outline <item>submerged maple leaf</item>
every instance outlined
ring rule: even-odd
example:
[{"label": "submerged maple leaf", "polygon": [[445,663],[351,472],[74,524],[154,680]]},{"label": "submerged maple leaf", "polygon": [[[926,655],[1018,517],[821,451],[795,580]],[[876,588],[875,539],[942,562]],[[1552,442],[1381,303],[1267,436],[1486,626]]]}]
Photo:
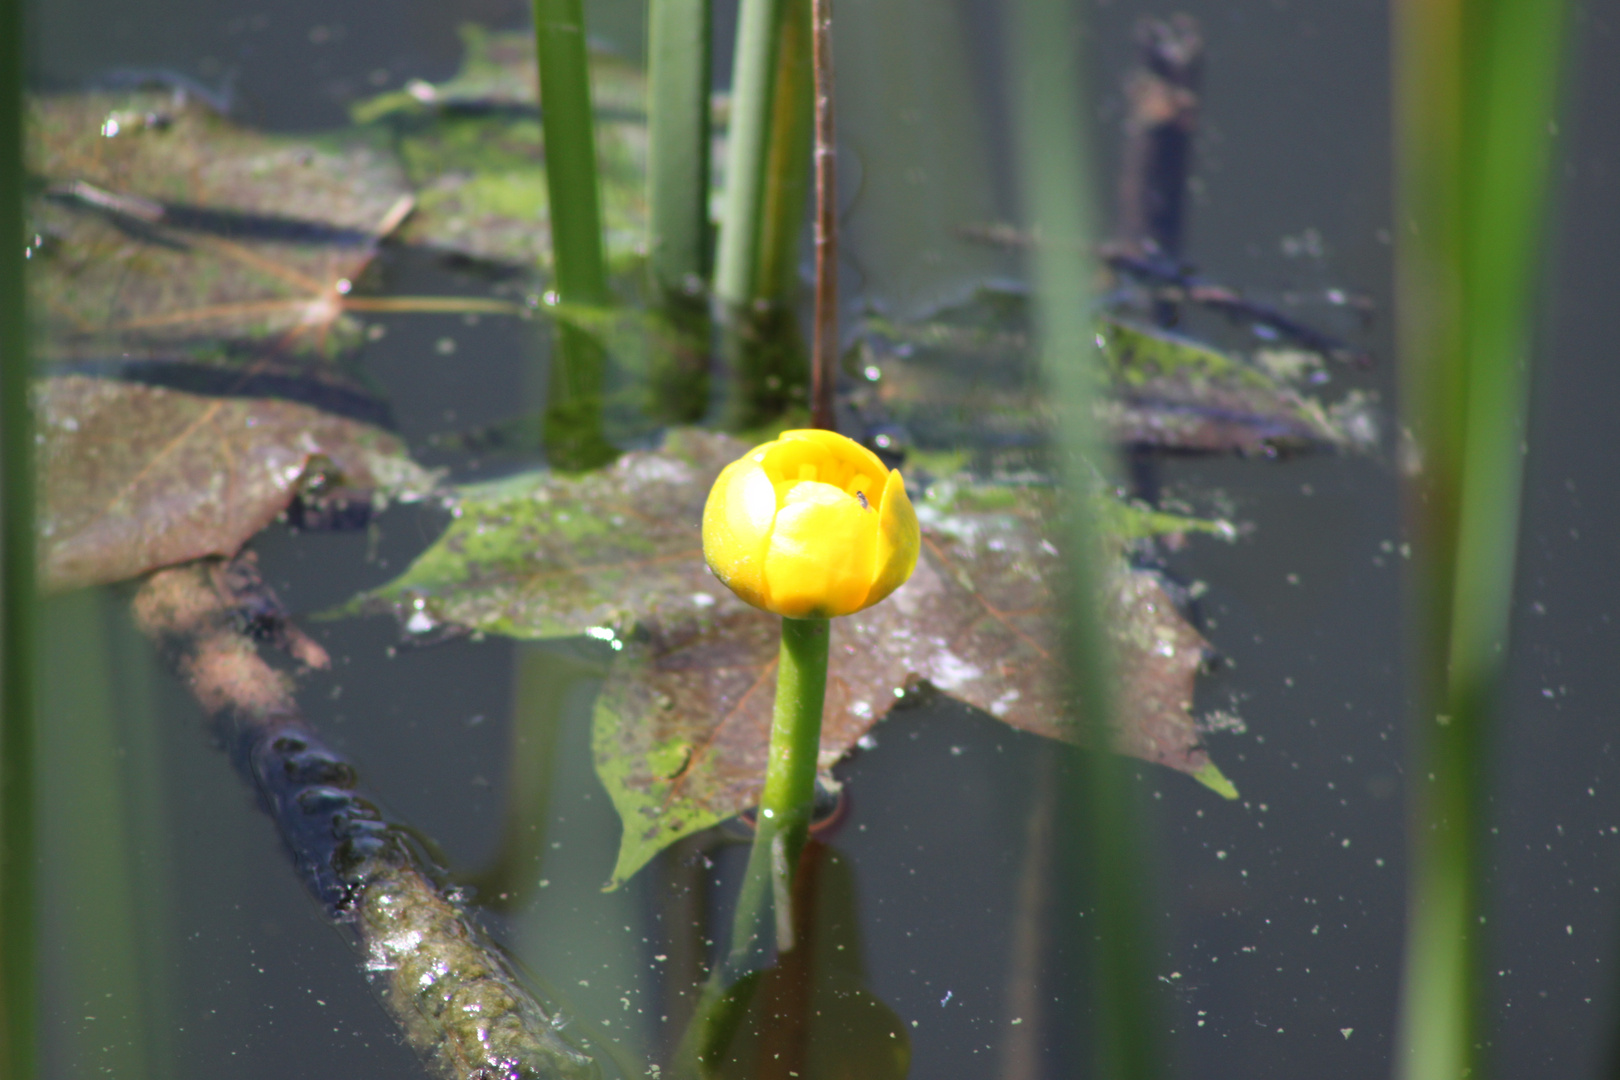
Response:
[{"label": "submerged maple leaf", "polygon": [[[578,476],[539,472],[461,489],[454,495],[458,514],[440,539],[397,580],[350,603],[346,612],[392,611],[410,633],[429,639],[449,627],[537,640],[585,634],[611,642],[619,654],[596,705],[595,765],[626,826],[613,881],[623,881],[665,845],[755,804],[762,781],[774,691],[778,620],[743,604],[714,579],[702,559],[699,526],[704,499],[719,469],[747,449],[728,436],[685,430],[672,432],[662,450],[628,453],[610,468]],[[1059,687],[1051,581],[1061,556],[1046,534],[1047,489],[941,483],[918,502],[925,549],[913,579],[885,603],[834,622],[820,763],[824,769],[842,757],[909,689],[927,683],[1015,727],[1072,742],[1080,735]],[[1210,760],[1191,710],[1193,684],[1209,646],[1176,610],[1155,575],[1119,563],[1109,581],[1107,622],[1115,635],[1121,683],[1114,748],[1188,773],[1230,798],[1236,793]],[[1166,517],[1162,527],[1219,526]]]},{"label": "submerged maple leaf", "polygon": [[33,99],[30,111],[30,165],[48,184],[30,208],[37,240],[29,255],[31,288],[46,318],[45,353],[53,358],[204,342],[273,340],[281,347],[310,344],[323,353],[349,312],[467,312],[522,315],[522,305],[481,297],[361,297],[356,287],[384,241],[409,218],[417,203],[395,163],[367,146],[271,136],[241,128],[184,94],[142,93],[63,95]]},{"label": "submerged maple leaf", "polygon": [[435,479],[411,461],[396,436],[372,424],[293,401],[273,398],[205,396],[159,386],[78,375],[41,379],[34,392],[39,439],[41,584],[49,591],[110,582],[207,555],[231,555],[289,505],[314,464],[344,488],[376,492],[379,498],[423,496]]}]

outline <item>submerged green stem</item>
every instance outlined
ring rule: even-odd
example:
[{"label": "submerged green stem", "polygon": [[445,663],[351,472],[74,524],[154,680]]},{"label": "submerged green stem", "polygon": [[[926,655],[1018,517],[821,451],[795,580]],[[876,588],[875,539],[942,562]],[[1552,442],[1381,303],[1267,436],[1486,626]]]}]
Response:
[{"label": "submerged green stem", "polygon": [[542,437],[549,464],[564,472],[582,472],[609,464],[619,453],[606,436],[604,420],[604,388],[608,355],[600,339],[585,329],[559,322],[554,331]]},{"label": "submerged green stem", "polygon": [[709,316],[710,232],[709,205],[711,124],[710,112],[711,0],[652,0],[649,6],[648,77],[648,135],[649,275],[662,320],[659,331],[649,342],[649,415],[671,424],[698,422],[708,407],[710,328]]}]

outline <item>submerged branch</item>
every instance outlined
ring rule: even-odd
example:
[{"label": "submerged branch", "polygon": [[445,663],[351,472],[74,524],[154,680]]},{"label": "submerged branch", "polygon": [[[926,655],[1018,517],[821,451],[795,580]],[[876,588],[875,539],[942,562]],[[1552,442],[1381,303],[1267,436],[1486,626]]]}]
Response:
[{"label": "submerged branch", "polygon": [[1185,14],[1169,19],[1143,18],[1135,28],[1140,60],[1126,80],[1127,116],[1117,195],[1117,243],[1122,253],[1179,266],[1183,247],[1186,194],[1198,121],[1203,44],[1197,21]]},{"label": "submerged branch", "polygon": [[288,678],[268,665],[253,641],[275,628],[309,666],[326,666],[321,647],[288,626],[277,602],[249,559],[234,562],[204,561],[158,572],[147,581],[134,600],[136,620],[211,717],[216,732],[237,770],[257,791],[260,808],[273,819],[306,887],[323,903],[334,920],[351,928],[369,977],[385,1009],[432,1073],[447,1080],[583,1080],[601,1076],[596,1063],[519,981],[504,957],[396,828],[358,791],[354,767],[326,744],[297,708]]},{"label": "submerged branch", "polygon": [[[1236,289],[1204,279],[1162,259],[1144,257],[1121,250],[1117,245],[1102,245],[1096,253],[1111,270],[1153,287],[1152,300],[1165,303],[1186,303],[1206,308],[1236,321],[1264,329],[1328,359],[1364,366],[1371,364],[1370,354],[1264,303],[1247,298]],[[959,226],[955,232],[965,240],[999,248],[1037,252],[1049,247],[1061,249],[1062,245],[1049,243],[1033,232],[1001,224]],[[1364,311],[1364,304],[1335,290],[1329,297],[1332,303]]]}]

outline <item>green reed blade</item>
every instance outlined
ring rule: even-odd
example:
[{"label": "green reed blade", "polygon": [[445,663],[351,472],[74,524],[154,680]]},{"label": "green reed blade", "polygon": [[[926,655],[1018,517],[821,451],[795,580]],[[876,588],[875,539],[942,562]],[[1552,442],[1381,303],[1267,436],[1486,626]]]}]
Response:
[{"label": "green reed blade", "polygon": [[650,215],[649,269],[656,287],[666,296],[700,295],[709,273],[709,245],[711,0],[650,0],[649,9],[648,52],[648,199]]},{"label": "green reed blade", "polygon": [[38,886],[51,901],[43,905],[40,929],[48,962],[42,965],[42,991],[56,1017],[78,1017],[93,1003],[94,1023],[63,1023],[49,1045],[47,1063],[68,1076],[105,1075],[150,1080],[173,1073],[155,1054],[165,1034],[154,1024],[167,1005],[151,975],[166,971],[173,958],[159,957],[157,971],[146,971],[145,927],[156,912],[143,909],[143,886],[153,868],[144,865],[133,841],[142,827],[165,825],[133,818],[132,787],[145,779],[130,772],[120,714],[132,700],[110,655],[111,603],[101,591],[80,590],[42,604],[40,712],[38,739],[40,861]]},{"label": "green reed blade", "polygon": [[[1011,7],[1009,72],[1013,72],[1015,127],[1025,212],[1043,242],[1032,250],[1035,319],[1042,370],[1053,408],[1051,446],[1065,487],[1062,539],[1067,561],[1065,660],[1090,747],[1108,746],[1113,699],[1109,640],[1098,616],[1102,556],[1090,493],[1094,468],[1108,473],[1108,453],[1096,428],[1094,406],[1102,368],[1089,318],[1090,249],[1093,234],[1086,115],[1074,53],[1075,27],[1070,6],[1050,0],[1021,0]],[[1144,850],[1128,788],[1128,768],[1119,756],[1098,749],[1086,754],[1077,790],[1066,792],[1096,905],[1092,959],[1098,1075],[1113,1080],[1144,1080],[1161,1075],[1165,1030],[1157,1018],[1148,914],[1150,901],[1140,852]]]},{"label": "green reed blade", "polygon": [[33,804],[36,638],[32,440],[34,429],[29,400],[30,371],[25,306],[24,251],[24,174],[22,151],[24,35],[22,0],[0,0],[0,486],[0,698],[0,1075],[21,1080],[36,1075],[37,976],[34,921],[35,831]]},{"label": "green reed blade", "polygon": [[157,681],[164,677],[152,650],[130,621],[122,596],[106,589],[99,596],[102,624],[106,627],[111,676],[121,722],[118,738],[129,836],[136,959],[147,1026],[146,1041],[149,1072],[163,1078],[176,1073],[178,991],[173,960],[179,927],[174,920],[176,894],[180,886],[175,874],[174,839],[170,830],[170,795],[178,781],[167,773],[174,767],[164,756]]},{"label": "green reed blade", "polygon": [[1497,710],[1507,653],[1522,481],[1533,288],[1539,266],[1551,128],[1557,109],[1564,17],[1560,0],[1529,4],[1505,0],[1414,0],[1396,7],[1396,118],[1398,149],[1397,309],[1404,421],[1414,440],[1405,498],[1415,555],[1409,580],[1409,644],[1416,684],[1412,776],[1427,778],[1415,787],[1410,817],[1409,863],[1412,868],[1397,1075],[1410,1080],[1482,1076],[1483,856],[1490,721]]}]

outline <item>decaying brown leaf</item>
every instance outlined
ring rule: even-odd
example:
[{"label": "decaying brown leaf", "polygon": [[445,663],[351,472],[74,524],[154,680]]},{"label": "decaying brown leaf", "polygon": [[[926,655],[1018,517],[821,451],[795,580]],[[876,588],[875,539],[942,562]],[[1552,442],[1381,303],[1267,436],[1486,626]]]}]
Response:
[{"label": "decaying brown leaf", "polygon": [[295,402],[271,398],[203,396],[157,386],[76,375],[41,379],[34,393],[39,433],[40,553],[42,587],[55,590],[114,581],[206,555],[230,555],[287,507],[313,460],[345,487],[405,496],[426,494],[433,479],[407,458],[398,438],[379,428]]},{"label": "decaying brown leaf", "polygon": [[323,337],[350,303],[348,292],[374,254],[377,238],[395,228],[411,206],[403,175],[391,158],[366,147],[268,136],[239,127],[184,93],[142,92],[38,97],[30,101],[28,165],[48,186],[29,208],[39,241],[30,258],[32,287],[47,330],[44,343],[49,356],[82,355],[95,348],[222,338],[249,339],[303,330]]}]

